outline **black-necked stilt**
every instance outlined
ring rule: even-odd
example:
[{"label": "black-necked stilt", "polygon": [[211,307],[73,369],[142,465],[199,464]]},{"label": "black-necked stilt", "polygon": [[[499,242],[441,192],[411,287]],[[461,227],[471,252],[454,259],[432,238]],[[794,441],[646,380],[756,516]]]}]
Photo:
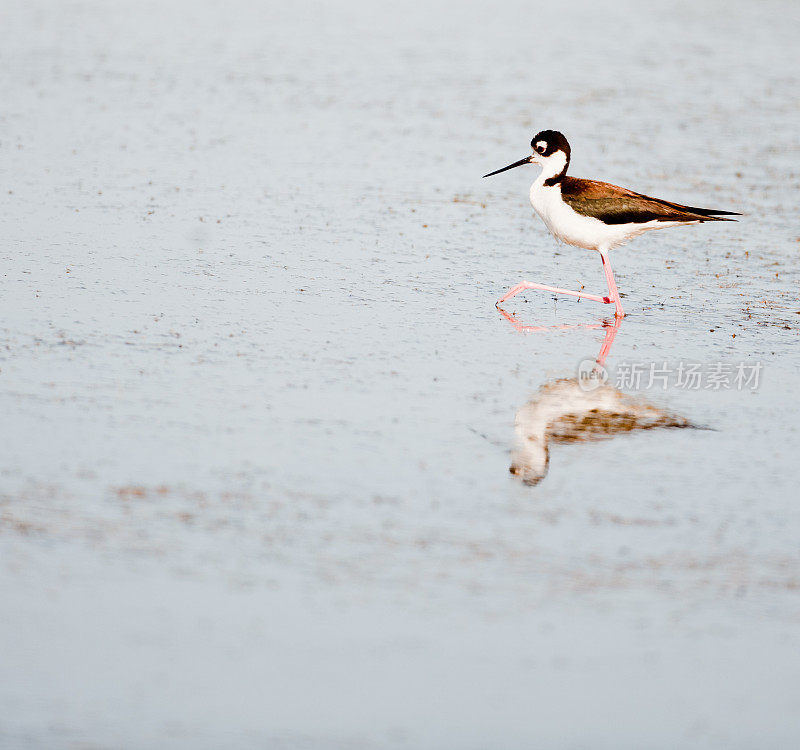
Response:
[{"label": "black-necked stilt", "polygon": [[615,316],[622,317],[624,312],[611,268],[608,255],[611,249],[649,230],[710,221],[731,221],[721,217],[741,215],[734,212],[691,207],[640,194],[612,184],[567,176],[571,149],[565,136],[558,131],[546,130],[538,133],[531,142],[532,155],[484,176],[488,177],[530,163],[541,165],[542,172],[530,188],[530,203],[555,237],[569,244],[598,251],[601,256],[610,296],[600,296],[524,281],[511,289],[497,302],[498,306],[525,289],[539,289],[615,305]]}]

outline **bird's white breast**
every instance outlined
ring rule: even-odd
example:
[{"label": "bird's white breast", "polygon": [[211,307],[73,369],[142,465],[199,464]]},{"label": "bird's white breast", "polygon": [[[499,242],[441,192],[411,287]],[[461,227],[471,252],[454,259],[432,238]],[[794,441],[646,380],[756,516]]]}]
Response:
[{"label": "bird's white breast", "polygon": [[580,215],[571,208],[562,200],[560,185],[546,186],[537,182],[532,185],[530,192],[530,201],[533,208],[545,223],[549,231],[558,239],[569,244],[590,249],[596,249],[604,237],[606,227],[600,220]]}]

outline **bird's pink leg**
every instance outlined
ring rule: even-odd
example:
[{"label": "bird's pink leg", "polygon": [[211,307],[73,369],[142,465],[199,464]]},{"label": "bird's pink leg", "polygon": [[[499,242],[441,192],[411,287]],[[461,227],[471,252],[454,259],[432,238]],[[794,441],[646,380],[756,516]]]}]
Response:
[{"label": "bird's pink leg", "polygon": [[519,284],[508,291],[504,296],[500,298],[496,304],[498,307],[506,301],[521,292],[528,289],[534,289],[572,296],[579,298],[583,298],[598,302],[609,304],[613,301],[611,298],[582,292],[583,291],[573,291],[544,285],[526,281],[524,281]]},{"label": "bird's pink leg", "polygon": [[624,317],[625,313],[621,301],[615,281],[608,256],[604,250],[600,252],[610,296],[615,306],[615,316],[620,318]]}]

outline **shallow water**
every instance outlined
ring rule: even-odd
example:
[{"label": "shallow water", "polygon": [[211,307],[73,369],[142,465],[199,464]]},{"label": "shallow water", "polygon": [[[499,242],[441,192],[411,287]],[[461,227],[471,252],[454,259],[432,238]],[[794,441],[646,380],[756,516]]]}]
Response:
[{"label": "shallow water", "polygon": [[[797,6],[789,3],[639,5],[494,3],[489,6],[431,3],[376,8],[362,3],[270,5],[118,2],[8,4],[0,30],[3,273],[0,300],[0,408],[7,434],[0,460],[0,640],[0,745],[10,747],[590,747],[785,748],[799,739],[800,516],[797,507],[799,277],[796,196],[799,182]],[[553,445],[546,478],[533,487],[509,473],[516,415],[548,382],[577,376],[580,362],[597,358],[606,333],[604,307],[530,292],[497,311],[493,301],[521,278],[602,292],[601,264],[591,252],[555,245],[526,203],[533,167],[481,180],[480,175],[522,157],[536,129],[564,130],[573,147],[572,171],[682,202],[745,212],[740,222],[653,233],[612,254],[626,311],[605,362],[612,386],[630,365],[761,366],[758,388],[630,387],[620,389],[705,429],[632,431],[603,441]]]}]

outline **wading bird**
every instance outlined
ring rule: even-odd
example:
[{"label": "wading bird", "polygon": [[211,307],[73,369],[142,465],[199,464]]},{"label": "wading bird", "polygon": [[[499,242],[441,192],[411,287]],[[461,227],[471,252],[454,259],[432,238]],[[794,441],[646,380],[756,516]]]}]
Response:
[{"label": "wading bird", "polygon": [[538,133],[531,142],[532,155],[484,176],[489,177],[513,168],[532,163],[543,168],[530,190],[530,203],[554,236],[565,243],[599,252],[603,264],[609,295],[601,296],[524,281],[511,289],[497,302],[498,306],[525,289],[538,289],[615,305],[615,316],[622,317],[624,312],[609,261],[609,253],[611,249],[649,230],[714,221],[733,221],[722,217],[741,215],[735,212],[691,207],[640,194],[612,184],[567,176],[571,149],[565,136],[558,131],[546,130]]}]

